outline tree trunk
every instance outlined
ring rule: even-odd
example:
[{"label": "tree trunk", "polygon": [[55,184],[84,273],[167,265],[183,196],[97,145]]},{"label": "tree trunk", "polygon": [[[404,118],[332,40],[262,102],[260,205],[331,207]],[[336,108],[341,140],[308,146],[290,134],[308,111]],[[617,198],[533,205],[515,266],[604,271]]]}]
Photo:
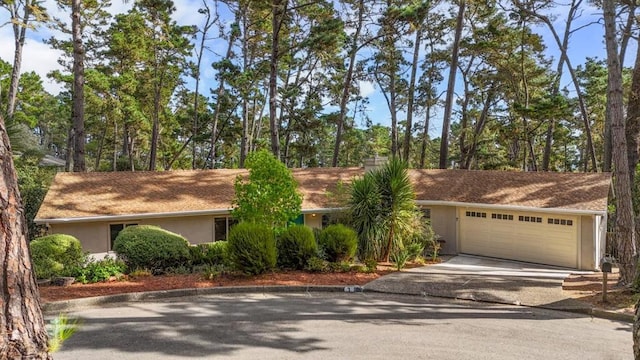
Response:
[{"label": "tree trunk", "polygon": [[630,186],[634,187],[635,172],[640,158],[640,101],[640,46],[637,47],[637,51],[633,74],[630,94],[628,102],[626,125],[625,129],[627,144],[627,152],[630,182]]},{"label": "tree trunk", "polygon": [[279,47],[280,37],[280,32],[288,0],[274,0],[272,4],[273,9],[272,18],[272,37],[270,61],[269,92],[269,113],[270,135],[272,152],[277,159],[280,159],[280,153],[279,130],[280,126],[277,115],[277,104],[278,90],[277,86],[278,72],[278,63],[280,55]]},{"label": "tree trunk", "polygon": [[33,5],[32,1],[26,1],[24,5],[24,12],[22,20],[19,19],[17,14],[18,10],[17,2],[11,3],[11,18],[14,35],[14,42],[15,46],[14,57],[12,72],[8,95],[7,113],[7,117],[9,120],[13,119],[17,98],[20,75],[23,49],[26,37],[26,31],[28,26],[28,22],[31,15],[31,8]]},{"label": "tree trunk", "polygon": [[47,350],[47,334],[44,321],[40,307],[40,300],[28,245],[27,232],[23,206],[18,189],[16,174],[4,121],[0,117],[0,165],[2,169],[2,176],[0,180],[0,267],[0,287],[3,293],[0,302],[3,313],[0,320],[3,330],[0,336],[0,359],[52,359]]},{"label": "tree trunk", "polygon": [[411,70],[410,81],[408,91],[408,99],[407,110],[406,127],[403,156],[403,158],[408,164],[410,161],[410,155],[412,139],[412,129],[413,113],[415,94],[415,87],[417,72],[417,68],[419,63],[418,59],[422,37],[422,25],[418,25],[414,42],[413,60]]},{"label": "tree trunk", "polygon": [[81,15],[81,0],[71,0],[72,10],[72,27],[73,49],[73,73],[74,77],[73,92],[73,117],[74,135],[73,172],[82,172],[86,171],[85,156],[85,141],[84,118],[84,57],[85,53],[82,36]]},{"label": "tree trunk", "polygon": [[610,105],[609,109],[612,123],[613,154],[612,158],[615,169],[614,189],[616,198],[616,216],[615,233],[617,237],[618,251],[618,261],[620,268],[621,280],[628,285],[632,284],[636,268],[634,212],[632,206],[631,189],[627,153],[627,145],[625,133],[625,125],[623,111],[623,98],[622,75],[619,58],[617,51],[615,12],[615,0],[604,0],[603,5],[603,10],[605,27],[608,71],[608,95]]},{"label": "tree trunk", "polygon": [[446,169],[448,164],[449,127],[450,127],[453,104],[454,99],[456,70],[458,66],[459,48],[464,22],[464,14],[466,5],[465,0],[460,0],[458,13],[456,23],[454,41],[452,49],[452,55],[446,96],[441,139],[439,166],[442,169]]},{"label": "tree trunk", "polygon": [[425,119],[423,125],[423,130],[421,147],[420,158],[420,169],[424,169],[425,166],[426,152],[427,145],[429,138],[428,132],[430,124],[431,109],[431,105],[427,104],[426,108]]},{"label": "tree trunk", "polygon": [[349,63],[346,75],[345,73],[340,102],[340,112],[337,125],[335,142],[332,161],[332,167],[338,166],[338,160],[339,154],[347,111],[347,106],[353,78],[353,74],[355,66],[356,56],[360,48],[357,43],[364,23],[364,15],[365,7],[364,0],[360,0],[358,3],[358,21],[349,53]]}]

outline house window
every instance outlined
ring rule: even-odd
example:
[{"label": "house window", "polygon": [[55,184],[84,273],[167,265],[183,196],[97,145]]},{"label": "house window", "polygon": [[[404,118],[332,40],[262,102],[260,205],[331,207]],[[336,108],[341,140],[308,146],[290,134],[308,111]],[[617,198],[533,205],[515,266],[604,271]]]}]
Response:
[{"label": "house window", "polygon": [[113,248],[115,240],[120,232],[121,231],[125,228],[125,227],[139,225],[136,223],[121,223],[119,224],[111,224],[109,225],[110,237],[110,245],[109,250],[110,252]]},{"label": "house window", "polygon": [[573,226],[573,220],[566,219],[552,218],[548,218],[548,219],[547,223],[549,224],[565,226]]},{"label": "house window", "polygon": [[322,228],[324,228],[331,224],[330,223],[331,220],[328,214],[322,214]]},{"label": "house window", "polygon": [[529,216],[519,216],[518,219],[518,221],[523,222],[542,223],[542,219],[541,217]]},{"label": "house window", "polygon": [[227,240],[229,231],[232,227],[238,223],[238,221],[230,217],[220,217],[214,219],[214,241],[223,241]]},{"label": "house window", "polygon": [[514,219],[513,215],[505,214],[500,214],[492,213],[492,219],[505,220],[512,220]]},{"label": "house window", "polygon": [[474,217],[481,218],[485,218],[487,217],[487,213],[485,212],[481,212],[467,211],[466,214],[467,217]]},{"label": "house window", "polygon": [[430,219],[431,217],[431,209],[429,208],[421,208],[422,214],[423,219]]}]

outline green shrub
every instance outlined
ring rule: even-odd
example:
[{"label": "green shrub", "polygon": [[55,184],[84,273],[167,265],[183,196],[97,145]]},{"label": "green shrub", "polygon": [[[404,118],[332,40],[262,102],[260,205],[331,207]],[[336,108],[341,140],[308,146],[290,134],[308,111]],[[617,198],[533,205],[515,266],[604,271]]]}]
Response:
[{"label": "green shrub", "polygon": [[83,251],[80,242],[73,236],[61,234],[54,234],[35,239],[30,244],[31,255],[37,278],[44,279],[59,276],[73,276],[75,271],[86,263],[86,255]]},{"label": "green shrub", "polygon": [[329,263],[329,269],[331,272],[338,273],[342,273],[351,271],[351,263],[349,262],[335,262],[333,263]]},{"label": "green shrub", "polygon": [[408,253],[409,259],[411,260],[415,260],[419,259],[422,255],[425,249],[424,245],[420,243],[412,243],[404,247]]},{"label": "green shrub", "polygon": [[126,265],[123,261],[107,257],[104,259],[96,261],[91,261],[83,268],[79,269],[79,273],[76,277],[76,280],[85,284],[107,281],[112,277],[121,277],[127,269]]},{"label": "green shrub", "polygon": [[114,243],[114,250],[118,255],[125,262],[129,269],[147,269],[156,274],[165,272],[166,269],[186,265],[190,258],[189,245],[188,241],[183,237],[155,226],[145,225],[129,226],[119,233]]},{"label": "green shrub", "polygon": [[400,249],[402,250],[398,250],[391,254],[391,260],[392,262],[395,266],[397,271],[399,271],[403,269],[406,265],[407,261],[408,261],[410,256],[409,252],[405,249]]},{"label": "green shrub", "polygon": [[330,262],[340,262],[352,260],[357,250],[357,235],[354,230],[341,224],[327,226],[320,234],[318,239],[318,243],[326,255],[326,259]]},{"label": "green shrub", "polygon": [[309,259],[308,260],[304,270],[306,270],[310,272],[328,272],[329,270],[329,263],[325,260],[319,257],[315,256],[314,256]]},{"label": "green shrub", "polygon": [[227,241],[217,241],[212,243],[203,244],[205,258],[205,263],[211,265],[222,265],[229,266],[229,249]]},{"label": "green shrub", "polygon": [[287,228],[278,238],[277,244],[278,256],[278,265],[283,268],[302,269],[306,266],[309,259],[317,253],[317,244],[313,232],[309,227],[302,225],[295,225]]},{"label": "green shrub", "polygon": [[273,230],[265,225],[255,223],[241,222],[231,229],[228,240],[228,251],[230,260],[236,269],[247,274],[259,274],[264,273],[275,268],[276,262],[276,247],[274,234]]},{"label": "green shrub", "polygon": [[208,265],[222,265],[227,266],[229,265],[228,246],[227,241],[219,241],[215,242],[203,243],[190,247],[191,259],[191,263],[193,266]]}]

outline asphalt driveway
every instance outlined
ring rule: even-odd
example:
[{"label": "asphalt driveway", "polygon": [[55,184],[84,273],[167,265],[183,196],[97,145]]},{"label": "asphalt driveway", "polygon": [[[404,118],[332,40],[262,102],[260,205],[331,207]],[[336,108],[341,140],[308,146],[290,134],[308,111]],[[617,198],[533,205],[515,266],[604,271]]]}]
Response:
[{"label": "asphalt driveway", "polygon": [[464,255],[458,255],[440,264],[411,269],[381,277],[365,286],[365,291],[444,297],[450,298],[541,307],[552,309],[578,311],[585,311],[589,309],[589,305],[564,296],[562,290],[562,280],[576,270],[534,264]]}]

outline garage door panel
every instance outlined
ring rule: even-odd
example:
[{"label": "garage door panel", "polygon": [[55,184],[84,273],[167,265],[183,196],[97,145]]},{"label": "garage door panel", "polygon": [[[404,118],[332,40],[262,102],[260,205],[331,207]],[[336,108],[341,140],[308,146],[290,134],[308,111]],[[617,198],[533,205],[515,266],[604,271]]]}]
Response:
[{"label": "garage door panel", "polygon": [[[547,264],[569,267],[577,267],[578,218],[569,216],[557,216],[549,214],[501,211],[497,212],[475,209],[465,209],[460,215],[460,246],[461,252],[471,254]],[[466,216],[472,213],[478,214],[486,211],[486,217],[472,216]]]}]

